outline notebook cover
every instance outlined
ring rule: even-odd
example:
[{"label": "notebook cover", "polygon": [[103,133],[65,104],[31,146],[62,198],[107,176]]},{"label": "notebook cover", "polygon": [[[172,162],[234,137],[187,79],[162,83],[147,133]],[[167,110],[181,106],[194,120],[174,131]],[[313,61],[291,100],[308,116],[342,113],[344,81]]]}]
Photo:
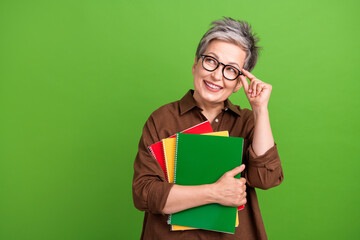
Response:
[{"label": "notebook cover", "polygon": [[[162,140],[164,152],[166,167],[167,173],[169,180],[170,183],[172,183],[174,179],[174,170],[175,154],[176,142],[176,138],[168,138]],[[175,225],[171,225],[171,230],[174,231],[185,230],[189,230],[198,229],[196,228],[188,227]],[[207,133],[203,135],[221,136],[226,137],[228,137],[229,136],[228,131],[218,131],[220,132]],[[238,214],[236,216],[236,222],[235,224],[236,228],[239,224],[239,221]]]},{"label": "notebook cover", "polygon": [[[213,132],[217,134],[207,133],[203,134],[203,135],[207,135],[222,136],[229,136],[228,131],[221,131],[217,132]],[[245,206],[243,205],[240,206],[239,207],[238,205],[237,210],[241,210],[244,209]],[[239,223],[238,220],[238,214],[237,217],[237,221],[236,225],[237,227]]]},{"label": "notebook cover", "polygon": [[[175,154],[176,142],[176,138],[169,138],[165,139],[162,139],[163,148],[165,165],[166,169],[166,173],[168,177],[168,183],[172,183],[174,179],[174,170]],[[227,137],[229,136],[228,131],[220,131],[218,132],[206,133],[203,135],[207,135],[220,136]]]},{"label": "notebook cover", "polygon": [[[168,180],[167,174],[166,171],[166,167],[164,158],[164,154],[163,150],[162,141],[153,144],[149,146],[148,147],[154,158],[157,160],[161,167],[164,173],[166,179]],[[205,133],[213,132],[209,121],[205,121],[192,127],[182,131],[182,133],[200,134]],[[170,136],[170,138],[174,138],[177,134]]]},{"label": "notebook cover", "polygon": [[168,138],[166,139],[162,139],[164,155],[165,164],[166,168],[166,172],[168,177],[168,181],[169,183],[173,183],[174,177],[174,172],[175,154],[176,142],[176,138]]},{"label": "notebook cover", "polygon": [[[240,165],[241,165],[243,142],[243,138],[213,136],[178,133],[177,138],[175,167],[174,182],[180,185],[195,185],[210,184],[215,182],[226,172]],[[237,207],[230,207],[217,204],[209,204],[185,210],[177,213],[171,214],[170,220],[170,224],[230,233],[235,233],[235,228],[234,223],[236,219],[237,211]],[[240,173],[235,177],[240,179]]]}]

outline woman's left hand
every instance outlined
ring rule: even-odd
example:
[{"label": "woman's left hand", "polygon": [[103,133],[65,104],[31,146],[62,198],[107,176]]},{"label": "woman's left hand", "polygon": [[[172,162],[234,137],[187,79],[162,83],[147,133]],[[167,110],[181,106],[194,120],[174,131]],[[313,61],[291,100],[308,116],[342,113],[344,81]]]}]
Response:
[{"label": "woman's left hand", "polygon": [[[244,69],[240,70],[244,73],[244,75],[240,75],[240,79],[242,84],[244,88],[245,93],[253,110],[255,110],[263,108],[267,108],[268,102],[271,94],[272,88],[272,86],[258,79],[248,71]],[[248,84],[246,77],[250,80],[250,84]]]}]

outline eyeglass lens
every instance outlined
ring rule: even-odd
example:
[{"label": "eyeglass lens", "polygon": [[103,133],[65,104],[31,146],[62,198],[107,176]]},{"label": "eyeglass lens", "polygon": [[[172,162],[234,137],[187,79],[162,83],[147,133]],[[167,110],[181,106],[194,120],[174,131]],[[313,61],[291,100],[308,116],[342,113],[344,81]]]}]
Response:
[{"label": "eyeglass lens", "polygon": [[[214,71],[219,65],[220,64],[218,60],[210,56],[205,56],[203,57],[203,61],[202,63],[204,68],[209,71]],[[224,77],[230,80],[233,80],[237,78],[239,74],[239,71],[234,67],[230,65],[225,65],[223,72]]]}]

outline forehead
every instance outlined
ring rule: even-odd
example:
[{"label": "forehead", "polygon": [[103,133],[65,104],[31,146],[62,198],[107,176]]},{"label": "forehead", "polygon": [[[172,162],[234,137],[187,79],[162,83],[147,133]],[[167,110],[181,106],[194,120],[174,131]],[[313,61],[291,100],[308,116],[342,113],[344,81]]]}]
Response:
[{"label": "forehead", "polygon": [[246,52],[239,46],[235,44],[221,40],[212,40],[209,44],[204,54],[210,55],[214,56],[219,59],[219,61],[226,63],[236,63],[240,66],[238,67],[243,67],[245,60],[246,56]]}]

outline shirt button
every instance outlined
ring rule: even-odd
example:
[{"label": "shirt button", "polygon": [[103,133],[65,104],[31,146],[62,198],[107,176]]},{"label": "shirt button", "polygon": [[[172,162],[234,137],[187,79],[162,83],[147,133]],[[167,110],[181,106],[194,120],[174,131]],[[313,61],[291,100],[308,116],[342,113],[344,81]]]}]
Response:
[{"label": "shirt button", "polygon": [[215,121],[217,124],[219,120],[216,118]]},{"label": "shirt button", "polygon": [[229,109],[226,107],[225,110],[226,111]]}]

